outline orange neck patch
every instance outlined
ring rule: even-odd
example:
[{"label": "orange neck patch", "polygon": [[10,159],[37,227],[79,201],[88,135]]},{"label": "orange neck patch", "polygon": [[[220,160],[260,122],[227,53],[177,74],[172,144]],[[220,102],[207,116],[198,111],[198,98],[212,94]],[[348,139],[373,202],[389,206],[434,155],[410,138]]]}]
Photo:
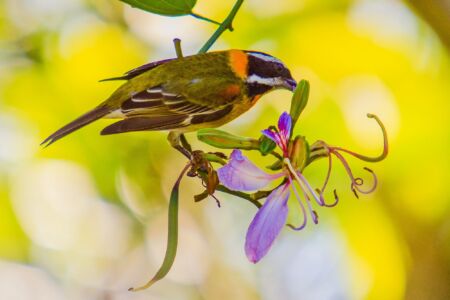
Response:
[{"label": "orange neck patch", "polygon": [[230,65],[235,74],[239,77],[243,79],[247,77],[248,58],[246,53],[240,50],[230,50],[229,53],[230,61]]}]

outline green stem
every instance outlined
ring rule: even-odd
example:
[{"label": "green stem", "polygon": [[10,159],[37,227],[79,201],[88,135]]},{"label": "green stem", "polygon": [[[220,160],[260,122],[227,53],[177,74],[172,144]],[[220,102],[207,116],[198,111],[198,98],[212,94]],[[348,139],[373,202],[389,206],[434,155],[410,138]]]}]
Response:
[{"label": "green stem", "polygon": [[244,0],[237,0],[231,11],[224,21],[223,21],[219,27],[199,51],[198,53],[206,53],[221,35],[222,33],[228,29],[232,29],[232,23],[238,11]]},{"label": "green stem", "polygon": [[209,22],[217,25],[221,25],[221,23],[216,21],[203,16],[197,14],[193,12],[190,13],[191,16],[201,20]]}]

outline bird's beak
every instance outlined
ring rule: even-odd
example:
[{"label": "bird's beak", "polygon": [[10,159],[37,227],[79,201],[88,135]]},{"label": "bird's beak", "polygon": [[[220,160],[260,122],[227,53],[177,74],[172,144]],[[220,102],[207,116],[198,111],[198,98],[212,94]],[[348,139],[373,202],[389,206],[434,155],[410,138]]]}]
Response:
[{"label": "bird's beak", "polygon": [[292,91],[294,91],[297,85],[297,83],[294,79],[290,78],[284,80],[285,85],[284,86],[288,89]]}]

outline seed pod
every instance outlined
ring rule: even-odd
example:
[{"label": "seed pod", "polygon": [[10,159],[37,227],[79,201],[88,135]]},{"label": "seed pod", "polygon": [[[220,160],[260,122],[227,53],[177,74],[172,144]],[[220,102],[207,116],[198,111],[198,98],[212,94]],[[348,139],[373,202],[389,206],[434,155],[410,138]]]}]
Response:
[{"label": "seed pod", "polygon": [[304,136],[296,136],[294,140],[289,146],[289,157],[291,162],[294,167],[295,168],[301,171],[302,171],[305,166],[310,154],[309,144],[307,142]]},{"label": "seed pod", "polygon": [[197,138],[201,141],[209,145],[222,149],[236,149],[251,150],[255,150],[259,149],[260,145],[259,141],[255,139],[246,137],[242,137],[231,134],[221,130],[206,128],[208,129],[200,129],[197,133]]}]

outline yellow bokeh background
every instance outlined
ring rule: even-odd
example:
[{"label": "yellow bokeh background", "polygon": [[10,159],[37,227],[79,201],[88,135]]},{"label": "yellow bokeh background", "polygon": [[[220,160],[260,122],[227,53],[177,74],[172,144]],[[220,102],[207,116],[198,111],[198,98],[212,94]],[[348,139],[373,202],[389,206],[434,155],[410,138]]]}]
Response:
[{"label": "yellow bokeh background", "polygon": [[[117,82],[98,83],[100,79],[116,76],[147,62],[174,56],[172,38],[181,38],[184,54],[194,54],[214,31],[215,26],[189,17],[168,18],[139,11],[117,1],[95,0],[5,0],[0,3],[0,299],[389,299],[450,299],[450,197],[446,188],[450,178],[450,74],[448,50],[430,25],[406,2],[382,0],[299,1],[295,0],[246,0],[234,23],[235,31],[224,33],[212,50],[234,48],[264,51],[282,59],[296,78],[309,80],[311,87],[309,103],[296,128],[296,133],[306,136],[310,143],[318,139],[370,155],[379,154],[382,140],[379,128],[365,113],[376,113],[385,123],[389,135],[390,153],[385,161],[367,166],[378,174],[379,186],[375,193],[355,199],[342,167],[335,167],[331,184],[339,190],[341,203],[333,209],[319,208],[320,222],[300,232],[285,229],[266,258],[257,265],[247,262],[243,249],[246,228],[255,214],[255,208],[244,200],[217,193],[223,207],[218,209],[213,198],[194,204],[193,195],[201,191],[199,180],[186,178],[181,185],[179,252],[171,274],[149,290],[138,293],[127,292],[128,287],[145,282],[157,269],[163,257],[166,235],[166,212],[171,186],[185,162],[167,143],[165,132],[142,132],[104,137],[97,133],[111,121],[101,120],[44,149],[39,143],[56,129],[100,103],[118,86]],[[261,129],[275,123],[280,113],[289,109],[290,93],[277,91],[263,97],[254,109],[224,127],[228,132],[257,137]],[[225,17],[234,1],[199,1],[195,11],[218,21]],[[326,169],[324,162],[307,169],[306,176],[315,184],[320,184]],[[194,148],[210,149],[197,141],[194,134],[187,134]],[[349,159],[357,174],[366,165]],[[252,158],[263,167],[269,161],[251,153]]]}]

